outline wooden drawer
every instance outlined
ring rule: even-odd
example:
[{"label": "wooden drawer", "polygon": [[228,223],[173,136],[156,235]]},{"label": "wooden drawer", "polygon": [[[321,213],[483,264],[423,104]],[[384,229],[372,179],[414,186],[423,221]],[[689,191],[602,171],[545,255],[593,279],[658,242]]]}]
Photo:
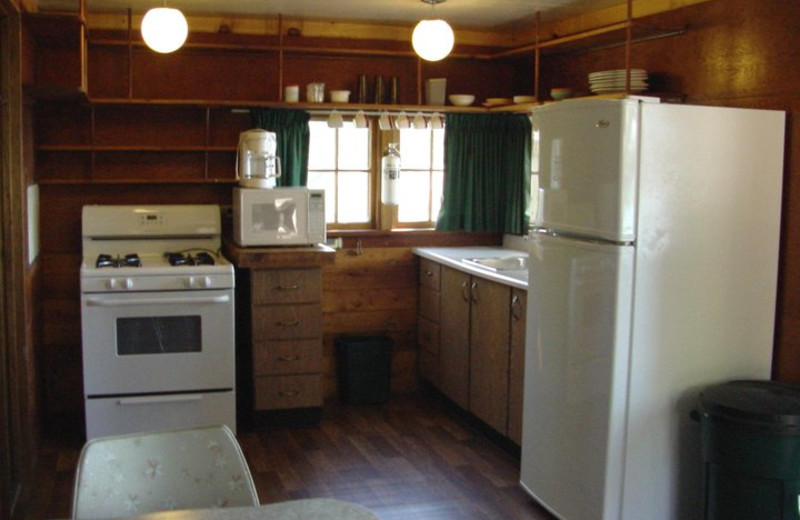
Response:
[{"label": "wooden drawer", "polygon": [[322,312],[319,302],[309,304],[253,306],[252,319],[253,342],[260,342],[274,340],[309,338],[322,338]]},{"label": "wooden drawer", "polygon": [[255,375],[300,374],[322,373],[322,345],[320,339],[305,339],[303,340],[273,341],[256,342],[253,346],[253,370]]},{"label": "wooden drawer", "polygon": [[321,301],[321,269],[276,269],[274,270],[256,270],[252,271],[251,285],[252,293],[251,297],[253,305],[266,304],[275,304],[317,302]]},{"label": "wooden drawer", "polygon": [[436,291],[440,291],[440,283],[441,269],[440,264],[437,263],[425,258],[420,258],[420,271],[419,275],[420,279],[420,285],[428,287]]},{"label": "wooden drawer", "polygon": [[436,323],[439,323],[440,315],[440,293],[425,285],[421,285],[419,295],[419,311],[420,315]]},{"label": "wooden drawer", "polygon": [[293,375],[289,376],[271,376],[255,378],[255,408],[259,410],[316,407],[322,406],[323,399],[322,380],[321,375]]},{"label": "wooden drawer", "polygon": [[417,340],[422,350],[429,352],[435,356],[439,356],[440,333],[438,325],[420,316],[418,317],[417,332]]}]

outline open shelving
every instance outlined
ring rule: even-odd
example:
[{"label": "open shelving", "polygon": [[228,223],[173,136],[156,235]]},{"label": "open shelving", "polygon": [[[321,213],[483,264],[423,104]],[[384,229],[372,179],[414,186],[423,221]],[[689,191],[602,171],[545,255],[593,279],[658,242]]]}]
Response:
[{"label": "open shelving", "polygon": [[[681,34],[686,28],[663,30],[633,19],[632,0],[627,0],[627,17],[624,21],[568,35],[540,39],[540,23],[537,16],[535,42],[510,49],[455,53],[450,58],[475,60],[475,64],[532,57],[534,65],[532,92],[539,102],[491,107],[479,106],[434,106],[422,104],[423,63],[410,51],[392,48],[350,48],[342,46],[325,46],[313,39],[302,45],[285,39],[279,17],[277,35],[233,38],[225,43],[200,39],[186,44],[190,48],[227,53],[270,64],[268,85],[258,99],[217,99],[213,96],[164,97],[138,94],[135,87],[147,84],[135,79],[134,60],[150,59],[141,48],[143,44],[133,33],[130,10],[126,37],[111,36],[101,31],[93,33],[86,30],[84,8],[82,0],[79,15],[25,15],[35,38],[47,38],[49,48],[60,45],[79,59],[65,62],[69,70],[67,84],[29,86],[32,92],[46,99],[62,99],[55,92],[80,92],[79,101],[74,109],[81,113],[74,129],[81,139],[66,134],[37,138],[37,177],[39,182],[59,184],[86,183],[233,183],[238,133],[250,127],[248,108],[293,108],[324,114],[336,110],[348,115],[360,110],[368,113],[403,112],[408,114],[526,112],[545,102],[539,92],[541,57],[558,53],[587,52],[612,46],[625,46],[625,69],[631,71],[631,47],[638,42]],[[279,100],[285,80],[292,81],[297,75],[287,66],[302,67],[304,60],[333,57],[402,60],[409,77],[401,78],[409,93],[413,91],[415,103],[389,104],[355,103],[285,103]],[[90,95],[87,80],[88,46],[105,52],[109,49],[118,57],[116,87],[102,90],[100,95]],[[139,126],[122,120],[111,122],[104,119],[105,114],[119,111],[140,118]],[[141,174],[131,175],[120,164],[134,161]],[[625,92],[591,97],[618,98],[629,95],[630,87]],[[177,129],[168,130],[174,120],[182,122]],[[167,113],[166,117],[155,116],[159,112]],[[124,142],[114,142],[112,135]],[[35,80],[43,79],[37,72]]]}]

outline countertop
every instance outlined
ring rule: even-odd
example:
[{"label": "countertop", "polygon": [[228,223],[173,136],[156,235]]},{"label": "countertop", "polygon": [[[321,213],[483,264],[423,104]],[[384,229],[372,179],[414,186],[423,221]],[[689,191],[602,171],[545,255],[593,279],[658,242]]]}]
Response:
[{"label": "countertop", "polygon": [[478,277],[526,290],[528,286],[528,269],[515,270],[495,271],[472,265],[463,261],[465,259],[527,257],[529,253],[517,250],[499,247],[481,247],[472,246],[468,247],[430,247],[414,248],[413,253],[417,255]]},{"label": "countertop", "polygon": [[287,268],[318,267],[335,263],[335,250],[325,245],[319,244],[311,246],[295,247],[241,247],[228,240],[223,240],[223,254],[239,268]]}]

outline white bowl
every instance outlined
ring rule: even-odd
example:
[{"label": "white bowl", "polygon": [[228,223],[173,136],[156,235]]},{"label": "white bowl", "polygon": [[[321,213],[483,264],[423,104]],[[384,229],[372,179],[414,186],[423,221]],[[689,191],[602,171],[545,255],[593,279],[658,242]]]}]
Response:
[{"label": "white bowl", "polygon": [[348,103],[349,99],[350,91],[348,90],[331,90],[330,93],[331,102],[336,103]]},{"label": "white bowl", "polygon": [[537,100],[536,96],[522,95],[517,95],[513,97],[513,103],[516,104],[529,103],[533,103],[537,101]]},{"label": "white bowl", "polygon": [[452,94],[447,97],[451,103],[456,106],[468,106],[472,104],[475,99],[475,95],[463,94]]}]

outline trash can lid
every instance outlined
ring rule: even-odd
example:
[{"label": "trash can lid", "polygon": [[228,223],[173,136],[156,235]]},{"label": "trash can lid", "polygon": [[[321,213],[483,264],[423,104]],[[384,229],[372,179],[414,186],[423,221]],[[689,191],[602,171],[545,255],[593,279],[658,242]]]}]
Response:
[{"label": "trash can lid", "polygon": [[700,395],[701,407],[705,413],[720,418],[740,422],[792,429],[800,428],[800,387],[774,381],[754,381],[740,380],[708,387]]}]

